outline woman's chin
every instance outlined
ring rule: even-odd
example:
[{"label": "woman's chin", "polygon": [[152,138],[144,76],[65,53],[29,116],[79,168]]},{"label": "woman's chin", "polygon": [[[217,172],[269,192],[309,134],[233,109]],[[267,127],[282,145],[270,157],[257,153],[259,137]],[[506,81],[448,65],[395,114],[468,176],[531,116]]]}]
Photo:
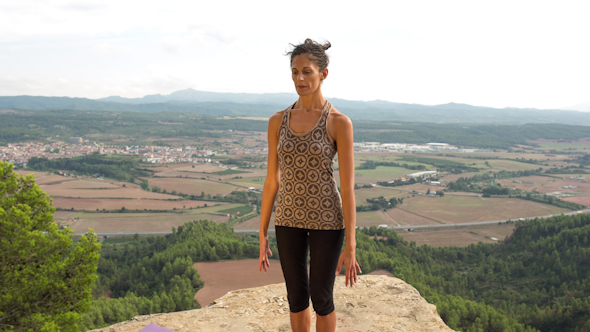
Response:
[{"label": "woman's chin", "polygon": [[305,96],[312,95],[313,93],[313,91],[311,91],[308,89],[296,89],[296,93],[300,96]]}]

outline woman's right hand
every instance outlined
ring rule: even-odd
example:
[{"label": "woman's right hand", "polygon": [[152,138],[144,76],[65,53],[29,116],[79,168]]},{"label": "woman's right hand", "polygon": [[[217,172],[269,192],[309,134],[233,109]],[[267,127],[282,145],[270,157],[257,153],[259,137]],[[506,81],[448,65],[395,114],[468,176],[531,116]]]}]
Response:
[{"label": "woman's right hand", "polygon": [[260,235],[260,247],[259,268],[259,273],[263,268],[265,273],[266,271],[267,273],[267,268],[270,267],[268,255],[272,256],[272,253],[270,249],[269,244],[268,235],[262,236],[264,235]]}]

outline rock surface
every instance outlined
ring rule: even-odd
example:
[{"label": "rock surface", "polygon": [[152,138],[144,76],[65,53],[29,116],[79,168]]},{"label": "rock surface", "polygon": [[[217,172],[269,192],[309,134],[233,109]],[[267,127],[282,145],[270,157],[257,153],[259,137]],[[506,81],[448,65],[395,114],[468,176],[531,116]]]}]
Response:
[{"label": "rock surface", "polygon": [[[437,313],[435,306],[426,302],[415,288],[394,277],[365,275],[359,277],[359,282],[352,288],[345,288],[343,277],[337,277],[334,297],[338,320],[337,331],[350,331],[437,332],[453,332],[445,324]],[[93,331],[108,332],[139,331],[151,323],[180,332],[189,331],[225,332],[230,331],[267,331],[286,332],[291,331],[289,323],[289,311],[284,283],[260,287],[231,291],[208,306],[200,309],[172,313],[138,316],[129,321]],[[315,314],[312,314],[312,331],[315,331]]]}]

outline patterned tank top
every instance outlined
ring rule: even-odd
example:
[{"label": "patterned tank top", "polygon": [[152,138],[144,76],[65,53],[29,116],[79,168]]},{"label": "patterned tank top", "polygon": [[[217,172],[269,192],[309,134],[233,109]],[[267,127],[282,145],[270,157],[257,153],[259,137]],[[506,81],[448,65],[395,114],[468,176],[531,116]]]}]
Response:
[{"label": "patterned tank top", "polygon": [[290,114],[294,104],[285,110],[279,132],[277,151],[280,174],[280,179],[274,225],[308,229],[335,230],[344,229],[344,222],[341,197],[336,185],[333,173],[332,162],[337,151],[335,142],[327,132],[327,121],[332,105],[326,101],[319,119],[313,128],[303,133],[297,133],[290,128]]}]

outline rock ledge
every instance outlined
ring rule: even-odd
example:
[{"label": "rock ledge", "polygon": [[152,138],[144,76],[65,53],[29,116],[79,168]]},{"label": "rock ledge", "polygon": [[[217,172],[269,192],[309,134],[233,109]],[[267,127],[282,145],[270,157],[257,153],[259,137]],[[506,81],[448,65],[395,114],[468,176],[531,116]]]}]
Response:
[{"label": "rock ledge", "polygon": [[[337,331],[350,331],[437,332],[453,332],[445,324],[437,313],[435,306],[426,302],[416,289],[399,279],[393,277],[364,275],[359,277],[359,282],[352,288],[344,287],[344,277],[338,277],[335,286],[335,303],[338,320]],[[139,331],[149,324],[154,323],[163,327],[177,331],[225,332],[230,331],[269,331],[286,332],[291,331],[289,323],[289,312],[284,283],[260,287],[231,291],[208,306],[200,309],[163,314],[155,314],[135,317],[131,320],[93,331],[100,332],[116,332]],[[312,331],[315,331],[315,319],[312,319]]]}]

